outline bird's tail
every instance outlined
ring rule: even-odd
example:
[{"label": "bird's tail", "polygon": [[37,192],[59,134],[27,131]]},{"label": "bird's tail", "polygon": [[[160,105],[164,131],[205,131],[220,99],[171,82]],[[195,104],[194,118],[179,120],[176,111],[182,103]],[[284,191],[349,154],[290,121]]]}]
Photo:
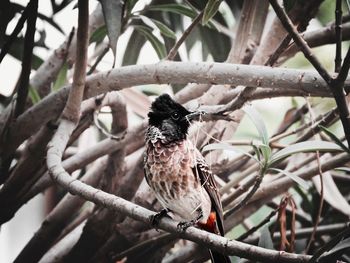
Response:
[{"label": "bird's tail", "polygon": [[[206,223],[207,224],[199,224],[201,228],[209,232],[221,235],[221,234],[218,228],[216,214],[215,212],[211,212]],[[210,255],[212,263],[231,263],[229,256],[220,253],[220,252],[213,250],[209,250]]]}]

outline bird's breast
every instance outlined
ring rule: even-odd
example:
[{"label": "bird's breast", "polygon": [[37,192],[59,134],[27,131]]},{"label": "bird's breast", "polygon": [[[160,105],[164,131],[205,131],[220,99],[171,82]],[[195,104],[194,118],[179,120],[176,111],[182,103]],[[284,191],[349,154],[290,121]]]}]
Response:
[{"label": "bird's breast", "polygon": [[169,199],[179,198],[182,194],[184,194],[188,187],[197,188],[199,183],[197,178],[194,175],[192,169],[195,164],[195,150],[191,142],[185,140],[164,146],[160,141],[154,142],[149,142],[147,145],[147,151],[145,163],[148,171],[146,173],[147,181],[154,190]]}]

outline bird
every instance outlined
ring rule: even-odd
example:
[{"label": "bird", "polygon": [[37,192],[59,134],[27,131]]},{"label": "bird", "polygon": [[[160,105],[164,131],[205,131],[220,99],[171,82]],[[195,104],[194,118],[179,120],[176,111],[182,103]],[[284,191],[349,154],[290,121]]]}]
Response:
[{"label": "bird", "polygon": [[[175,101],[167,94],[163,94],[155,99],[148,114],[148,126],[145,137],[145,146],[144,169],[146,181],[154,193],[157,199],[164,208],[159,213],[152,217],[151,221],[154,225],[159,221],[161,217],[171,214],[173,219],[179,220],[178,228],[184,230],[190,226],[194,226],[212,233],[224,236],[223,211],[219,193],[214,178],[213,174],[201,153],[194,145],[188,137],[188,131],[192,122],[198,119],[203,112],[198,111],[192,112],[188,110],[180,104]],[[229,257],[214,250],[209,250],[211,259],[213,263],[224,263],[231,262]]]}]

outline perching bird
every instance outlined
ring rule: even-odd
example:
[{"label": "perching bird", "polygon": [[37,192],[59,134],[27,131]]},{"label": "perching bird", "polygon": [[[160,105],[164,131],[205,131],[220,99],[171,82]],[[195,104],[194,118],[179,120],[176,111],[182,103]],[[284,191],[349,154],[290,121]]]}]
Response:
[{"label": "perching bird", "polygon": [[[147,182],[154,192],[157,198],[165,209],[156,216],[156,218],[170,212],[174,215],[174,219],[180,219],[179,227],[185,229],[190,226],[195,225],[204,230],[224,236],[223,217],[222,205],[213,175],[201,154],[187,137],[187,135],[191,120],[198,119],[200,112],[190,112],[181,105],[173,100],[168,94],[163,94],[152,103],[151,110],[148,115],[149,119],[149,125],[146,134],[145,177]],[[210,250],[212,262],[217,263],[223,263],[230,262],[229,257],[221,254],[216,251]]]}]

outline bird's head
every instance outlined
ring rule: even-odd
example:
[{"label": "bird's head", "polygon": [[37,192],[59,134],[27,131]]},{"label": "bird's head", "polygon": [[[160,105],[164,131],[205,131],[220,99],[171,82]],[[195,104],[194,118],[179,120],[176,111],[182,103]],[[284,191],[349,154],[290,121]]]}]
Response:
[{"label": "bird's head", "polygon": [[189,127],[192,120],[198,119],[200,113],[194,112],[190,112],[180,104],[176,102],[167,94],[163,94],[154,101],[151,106],[151,110],[148,114],[149,120],[149,125],[158,128],[159,130],[168,142],[181,140],[186,138]]}]

